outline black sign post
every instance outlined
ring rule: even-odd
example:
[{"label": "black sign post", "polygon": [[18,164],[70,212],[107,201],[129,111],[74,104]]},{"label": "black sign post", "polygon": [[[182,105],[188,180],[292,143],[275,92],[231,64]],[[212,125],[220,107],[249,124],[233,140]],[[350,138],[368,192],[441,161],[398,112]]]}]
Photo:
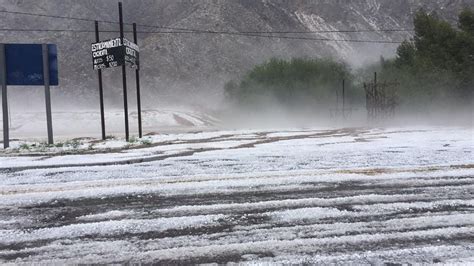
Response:
[{"label": "black sign post", "polygon": [[133,24],[134,42],[132,42],[124,38],[124,26],[123,21],[122,2],[118,3],[119,9],[120,37],[100,42],[99,34],[98,21],[95,22],[96,43],[92,43],[92,50],[93,68],[99,71],[99,87],[101,107],[102,131],[102,138],[105,139],[105,124],[103,99],[102,75],[101,70],[105,68],[117,67],[122,66],[123,95],[124,99],[124,107],[125,127],[126,139],[128,142],[130,137],[129,130],[128,101],[126,67],[128,64],[131,68],[135,68],[136,74],[137,98],[138,112],[139,136],[142,137],[141,99],[140,92],[139,69],[139,48],[137,44],[137,40],[136,23]]},{"label": "black sign post", "polygon": [[[104,103],[103,90],[102,73],[102,69],[98,69],[99,92],[100,107],[101,121],[101,126],[102,140],[106,140],[105,123],[105,118]],[[98,21],[95,21],[95,26],[96,42],[100,42],[99,30],[99,26]]]},{"label": "black sign post", "polygon": [[124,50],[124,59],[125,63],[129,65],[131,68],[135,68],[138,69],[139,67],[139,48],[137,44],[128,40],[124,37],[124,44],[123,42]]},{"label": "black sign post", "polygon": [[5,45],[0,43],[0,79],[2,91],[2,98],[3,120],[3,145],[5,149],[9,147],[9,137],[8,111],[7,88],[7,82],[6,59]]},{"label": "black sign post", "polygon": [[47,122],[48,144],[51,144],[50,145],[54,144],[53,136],[52,119],[51,105],[50,86],[50,71],[49,66],[50,68],[49,59],[49,51],[47,43],[42,45],[43,61],[43,72],[44,80],[45,92],[46,112]]},{"label": "black sign post", "polygon": [[[124,105],[125,125],[126,141],[129,141],[129,127],[128,114],[127,83],[126,70],[126,66],[124,63],[122,66],[122,73],[123,89]],[[123,46],[124,42],[124,29],[123,22],[122,3],[120,2],[118,3],[119,9],[119,13],[120,33],[120,37],[121,43]]]},{"label": "black sign post", "polygon": [[345,116],[345,79],[343,79],[342,82],[342,113],[343,119],[347,118]]},{"label": "black sign post", "polygon": [[[140,84],[140,79],[138,62],[137,61],[137,66],[135,70],[136,76],[136,80],[137,106],[138,118],[138,122],[139,138],[142,138],[143,134],[142,133],[142,124],[141,107],[141,103]],[[137,34],[136,23],[133,23],[133,30],[134,42],[138,47],[138,41]]]},{"label": "black sign post", "polygon": [[138,46],[134,43],[124,38],[122,43],[121,38],[115,38],[99,42],[92,43],[92,50],[93,68],[97,70],[114,67],[118,67],[127,64],[133,68],[138,68],[139,64],[139,50]]}]

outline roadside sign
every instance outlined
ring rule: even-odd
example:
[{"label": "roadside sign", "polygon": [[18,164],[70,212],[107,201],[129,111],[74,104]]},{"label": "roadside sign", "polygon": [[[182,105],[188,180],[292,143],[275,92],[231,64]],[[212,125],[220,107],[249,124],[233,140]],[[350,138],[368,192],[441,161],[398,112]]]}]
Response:
[{"label": "roadside sign", "polygon": [[[45,85],[45,81],[43,73],[43,65],[42,44],[5,44],[5,53],[7,85],[14,86],[41,86]],[[59,82],[58,73],[57,46],[54,44],[48,44],[49,78],[49,85],[53,86],[57,86]]]},{"label": "roadside sign", "polygon": [[126,39],[124,39],[125,47],[125,62],[129,63],[129,66],[132,68],[139,68],[139,49],[138,45]]},{"label": "roadside sign", "polygon": [[99,85],[99,94],[101,117],[102,139],[106,139],[105,130],[105,121],[103,97],[102,69],[121,66],[122,70],[122,79],[124,110],[125,134],[125,138],[128,142],[130,135],[129,126],[128,101],[127,90],[127,74],[126,67],[128,66],[135,69],[137,94],[138,123],[139,127],[139,137],[142,138],[141,105],[140,95],[139,64],[139,48],[138,46],[136,24],[133,22],[133,30],[134,42],[127,40],[124,36],[124,28],[122,2],[118,2],[119,14],[120,37],[100,42],[99,21],[95,21],[95,41],[97,42],[91,44],[91,48],[93,64],[93,69],[97,70]]},{"label": "roadside sign", "polygon": [[53,133],[51,107],[50,86],[59,84],[58,75],[57,46],[53,44],[0,44],[0,84],[2,95],[3,131],[3,144],[4,148],[9,148],[9,136],[8,95],[7,90],[9,85],[14,86],[44,86],[45,90],[46,116],[48,137],[48,143],[53,145]]},{"label": "roadside sign", "polygon": [[122,45],[121,37],[95,43],[92,43],[92,47],[93,68],[96,70],[101,69],[121,66],[126,64],[133,68],[138,68],[139,64],[139,47],[134,43],[124,38],[124,45]]},{"label": "roadside sign", "polygon": [[92,44],[92,48],[93,66],[95,70],[106,68],[115,67],[123,65],[124,61],[124,55],[122,47],[120,38],[112,39]]}]

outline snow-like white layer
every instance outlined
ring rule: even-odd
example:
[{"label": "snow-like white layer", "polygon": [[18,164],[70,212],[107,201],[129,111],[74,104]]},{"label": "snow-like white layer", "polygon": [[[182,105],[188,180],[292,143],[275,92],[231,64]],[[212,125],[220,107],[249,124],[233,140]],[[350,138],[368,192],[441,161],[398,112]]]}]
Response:
[{"label": "snow-like white layer", "polygon": [[[194,111],[165,109],[155,110],[151,109],[142,111],[142,119],[144,132],[151,132],[166,129],[197,129],[204,128],[215,125],[218,121],[214,118],[206,114]],[[62,112],[53,110],[52,116],[54,132],[56,137],[60,138],[71,136],[75,137],[82,136],[100,136],[100,114],[99,110],[84,111],[72,111]],[[46,139],[46,129],[45,114],[42,112],[22,112],[10,112],[10,130],[11,138],[33,138]],[[105,114],[106,128],[107,134],[112,134],[122,136],[124,128],[124,119],[123,110],[106,110]],[[138,122],[137,112],[131,111],[129,115],[129,119],[131,134],[135,133],[135,126]]]},{"label": "snow-like white layer", "polygon": [[[462,247],[454,245],[443,245],[439,246],[416,248],[396,249],[390,250],[378,251],[358,252],[351,254],[318,255],[308,256],[283,255],[272,258],[257,259],[244,265],[258,265],[281,264],[299,264],[322,265],[335,265],[340,264],[355,265],[381,265],[389,262],[397,264],[412,264],[414,260],[417,264],[450,265],[472,265],[474,258],[472,254],[472,247]],[[445,254],[458,254],[459,258],[444,260]],[[436,263],[436,260],[444,262],[442,263]],[[430,261],[429,258],[436,258]]]},{"label": "snow-like white layer", "polygon": [[[324,183],[330,180],[334,182],[345,182],[353,180],[362,181],[374,180],[378,178],[388,178],[409,179],[414,177],[413,173],[401,173],[399,174],[386,174],[375,176],[356,175],[352,174],[311,176],[299,175],[294,175],[282,177],[266,175],[261,178],[249,178],[249,176],[243,176],[233,179],[223,179],[215,178],[201,181],[197,180],[187,180],[179,179],[182,181],[171,180],[163,182],[159,180],[119,180],[115,179],[100,181],[72,182],[33,185],[33,184],[13,186],[0,188],[1,196],[0,206],[25,205],[37,204],[52,201],[58,199],[69,199],[92,198],[109,197],[115,195],[140,194],[158,193],[169,196],[178,195],[206,194],[218,191],[234,192],[239,191],[264,191],[277,193],[282,190],[312,187],[311,183],[316,182]],[[464,170],[443,171],[436,173],[421,173],[416,176],[431,178],[442,177],[454,177],[474,174],[474,170],[470,169],[462,169]],[[66,176],[71,177],[90,174],[82,172]],[[408,181],[414,185],[426,184],[426,182],[418,182]],[[466,189],[474,189],[474,184],[465,186]],[[446,185],[458,183],[454,180],[445,183]],[[106,176],[115,175],[121,172],[113,172]],[[399,180],[397,185],[404,184]]]},{"label": "snow-like white layer", "polygon": [[8,167],[93,162],[110,162],[161,155],[174,155],[168,158],[139,164],[35,169],[0,173],[0,262],[59,264],[132,262],[151,263],[236,262],[253,264],[306,263],[313,264],[336,263],[358,264],[363,263],[464,263],[472,261],[474,230],[474,159],[473,130],[468,128],[425,128],[407,129],[392,129],[294,130],[280,131],[236,131],[152,136],[160,146],[103,154],[27,157],[1,157],[0,162]]},{"label": "snow-like white layer", "polygon": [[[426,240],[449,237],[473,233],[472,229],[452,227],[447,228],[405,232],[362,234],[354,236],[349,235],[345,236],[314,238],[305,239],[299,238],[288,240],[271,239],[263,241],[250,241],[221,244],[197,246],[184,244],[178,248],[166,248],[160,249],[161,241],[143,241],[133,244],[126,241],[96,242],[79,243],[75,241],[62,241],[49,245],[45,248],[30,248],[28,252],[40,252],[40,255],[31,258],[18,260],[17,262],[38,261],[58,263],[74,263],[78,260],[57,257],[57,254],[75,255],[81,257],[81,261],[91,263],[103,263],[107,261],[152,261],[158,258],[163,261],[179,259],[185,261],[191,258],[217,257],[224,254],[242,255],[249,254],[264,254],[270,252],[276,255],[280,260],[285,257],[290,259],[286,263],[296,262],[302,259],[312,259],[316,261],[330,258],[331,256],[305,255],[305,253],[321,253],[324,247],[337,247],[343,250],[344,246],[348,248],[386,241],[394,242],[413,239]],[[469,245],[445,250],[441,247],[432,246],[430,250],[447,251],[459,250],[455,253],[469,258],[473,255],[462,251],[472,250],[473,246]],[[388,251],[381,251],[374,252],[394,257],[398,261],[403,260],[412,261],[415,259],[400,257],[397,253],[403,253],[398,250]],[[332,256],[333,261],[346,261],[345,256],[353,256],[350,251],[349,255],[340,252],[339,258]],[[436,257],[447,257],[449,253],[437,253]],[[353,257],[355,264],[364,258]],[[123,252],[112,253],[119,250]]]},{"label": "snow-like white layer", "polygon": [[65,226],[58,228],[48,228],[35,230],[31,232],[20,232],[12,230],[0,230],[0,244],[7,244],[21,242],[66,238],[76,238],[84,236],[94,235],[105,236],[123,233],[129,233],[134,234],[152,232],[160,232],[173,229],[182,229],[191,227],[210,226],[218,224],[218,220],[223,218],[223,215],[209,215],[207,216],[181,217],[177,218],[165,218],[150,220],[131,220],[111,221],[95,222],[83,224],[76,224]]},{"label": "snow-like white layer", "polygon": [[95,214],[91,214],[78,217],[77,218],[78,221],[94,221],[113,220],[122,218],[126,218],[128,216],[132,216],[137,215],[137,213],[133,211],[124,211],[112,210],[114,211],[110,211],[103,213]]},{"label": "snow-like white layer", "polygon": [[[409,166],[467,164],[474,161],[473,134],[471,128],[433,128],[431,129],[405,130],[401,129],[366,131],[362,130],[298,132],[273,133],[269,132],[252,137],[255,132],[243,131],[215,132],[192,134],[185,134],[151,137],[150,141],[161,145],[149,148],[114,153],[79,155],[20,157],[0,157],[1,168],[16,167],[29,167],[51,165],[59,165],[97,163],[112,163],[116,161],[132,160],[138,158],[152,158],[158,155],[178,155],[185,152],[218,149],[223,151],[201,153],[201,159],[210,161],[212,167],[220,167],[225,158],[227,163],[237,158],[246,164],[264,169],[247,169],[247,171],[258,170],[286,170],[289,164],[293,167],[306,169],[368,167]],[[260,144],[249,153],[249,149],[228,150],[246,145]],[[238,139],[238,135],[244,135],[245,139]]]}]

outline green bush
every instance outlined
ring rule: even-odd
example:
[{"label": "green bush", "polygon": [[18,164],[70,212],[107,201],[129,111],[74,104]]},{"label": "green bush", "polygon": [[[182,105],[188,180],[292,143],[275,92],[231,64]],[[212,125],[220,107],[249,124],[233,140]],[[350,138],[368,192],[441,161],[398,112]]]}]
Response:
[{"label": "green bush", "polygon": [[254,106],[259,106],[263,103],[268,102],[272,102],[282,106],[291,107],[305,105],[312,105],[325,104],[329,100],[334,101],[337,90],[342,90],[342,80],[345,79],[348,91],[352,88],[353,77],[350,73],[349,67],[345,64],[328,59],[293,59],[289,61],[280,59],[272,59],[267,62],[256,66],[251,70],[239,81],[232,80],[225,84],[224,88],[227,98],[241,105]]},{"label": "green bush", "polygon": [[30,150],[30,146],[28,144],[24,143],[20,145],[19,149],[24,150]]},{"label": "green bush", "polygon": [[141,141],[140,141],[142,145],[147,145],[147,146],[152,144],[152,141],[149,139],[141,139]]}]

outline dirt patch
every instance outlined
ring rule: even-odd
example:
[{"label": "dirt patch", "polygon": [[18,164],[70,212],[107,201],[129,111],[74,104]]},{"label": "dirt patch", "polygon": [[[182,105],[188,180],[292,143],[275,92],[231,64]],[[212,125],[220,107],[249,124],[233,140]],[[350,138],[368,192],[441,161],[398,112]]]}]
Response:
[{"label": "dirt patch", "polygon": [[179,125],[184,126],[195,126],[194,123],[193,123],[190,121],[175,114],[173,114],[173,118]]},{"label": "dirt patch", "polygon": [[460,169],[474,169],[474,164],[466,164],[464,165],[455,165],[451,166],[451,168]]},{"label": "dirt patch", "polygon": [[[414,173],[427,172],[438,171],[442,170],[442,167],[421,167],[419,168],[408,168],[404,169],[384,168],[360,169],[347,169],[335,171],[335,173],[346,174],[362,174],[372,176],[383,174],[405,173],[410,172]],[[452,166],[450,167],[456,168],[456,166]],[[474,169],[474,164],[473,167]]]}]

